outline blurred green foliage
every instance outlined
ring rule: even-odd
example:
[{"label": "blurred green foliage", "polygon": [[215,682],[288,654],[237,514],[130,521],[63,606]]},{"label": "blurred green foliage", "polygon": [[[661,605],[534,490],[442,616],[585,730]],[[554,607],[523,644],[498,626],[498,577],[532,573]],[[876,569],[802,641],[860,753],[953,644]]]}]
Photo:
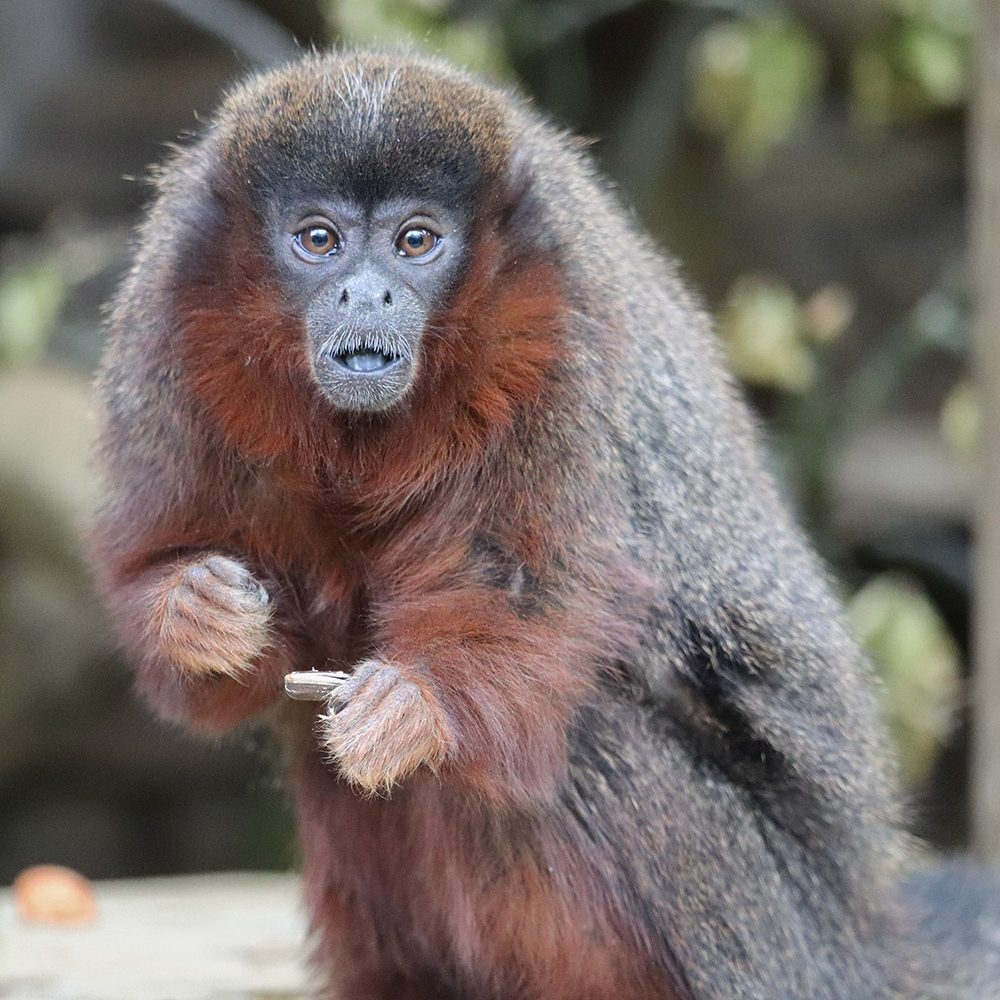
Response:
[{"label": "blurred green foliage", "polygon": [[960,107],[968,98],[972,65],[970,46],[972,11],[970,0],[890,0],[891,14],[881,32],[861,44],[854,56],[852,71],[855,107],[860,120],[880,126],[901,119],[923,116],[938,110]]},{"label": "blurred green foliage", "polygon": [[784,389],[791,392],[804,392],[813,384],[816,374],[815,360],[802,335],[799,304],[793,292],[785,284],[747,274],[732,287],[727,304],[720,317],[720,332],[727,346],[730,364],[740,377],[757,385]]},{"label": "blurred green foliage", "polygon": [[740,278],[731,289],[726,303],[719,315],[719,331],[727,348],[728,358],[733,371],[746,383],[797,394],[805,394],[815,383],[820,362],[820,347],[839,338],[851,321],[855,307],[852,297],[843,286],[830,285],[819,290],[805,302],[800,301],[790,287],[777,279],[749,274]]},{"label": "blurred green foliage", "polygon": [[49,225],[37,241],[16,237],[0,247],[0,369],[43,361],[61,327],[66,325],[66,307],[75,290],[91,279],[102,274],[109,265],[119,259],[122,237],[119,232],[88,227],[78,222],[63,221]]},{"label": "blurred green foliage", "polygon": [[46,256],[0,270],[0,364],[7,365],[37,361],[43,354],[49,337],[58,321],[66,297],[66,284],[63,273],[57,262]]},{"label": "blurred green foliage", "polygon": [[950,391],[941,408],[940,417],[941,435],[952,450],[964,460],[972,461],[975,457],[981,422],[981,405],[976,388],[968,381],[962,381]]},{"label": "blurred green foliage", "polygon": [[497,77],[509,74],[496,22],[488,17],[457,18],[447,0],[326,0],[324,10],[332,36],[353,45],[419,47],[429,51],[446,53],[450,59],[460,65]]},{"label": "blurred green foliage", "polygon": [[690,55],[693,78],[691,112],[693,119],[709,133],[723,139],[730,161],[736,169],[754,168],[764,162],[774,147],[782,142],[816,108],[825,74],[825,60],[821,46],[797,23],[784,17],[762,17],[749,20],[723,20],[707,28],[692,47]]},{"label": "blurred green foliage", "polygon": [[912,580],[895,574],[884,574],[871,579],[850,600],[848,607],[856,631],[882,677],[884,711],[898,746],[903,779],[912,787],[924,779],[941,743],[949,736],[954,725],[960,687],[960,658],[956,645],[941,616],[920,586]]}]

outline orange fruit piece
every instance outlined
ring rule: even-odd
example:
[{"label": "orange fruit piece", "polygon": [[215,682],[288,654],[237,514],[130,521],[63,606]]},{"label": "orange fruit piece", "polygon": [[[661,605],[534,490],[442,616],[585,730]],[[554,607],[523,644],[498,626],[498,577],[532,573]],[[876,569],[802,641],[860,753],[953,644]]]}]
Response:
[{"label": "orange fruit piece", "polygon": [[39,865],[24,870],[15,879],[12,890],[17,909],[22,919],[28,922],[72,926],[84,925],[93,922],[97,914],[96,899],[91,883],[84,876],[69,868],[53,865]]}]

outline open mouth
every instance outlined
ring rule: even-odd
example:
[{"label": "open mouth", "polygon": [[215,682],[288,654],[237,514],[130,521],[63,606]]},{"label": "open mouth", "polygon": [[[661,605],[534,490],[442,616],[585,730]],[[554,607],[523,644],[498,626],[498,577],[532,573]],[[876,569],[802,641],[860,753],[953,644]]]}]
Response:
[{"label": "open mouth", "polygon": [[398,357],[370,349],[362,349],[334,355],[333,360],[339,365],[354,373],[367,374],[379,373],[396,365],[401,359]]},{"label": "open mouth", "polygon": [[379,341],[373,337],[360,343],[341,342],[329,345],[313,357],[313,370],[321,392],[339,409],[351,412],[379,412],[387,409],[406,394],[413,381],[416,369],[416,360],[403,343],[396,347],[387,337]]}]

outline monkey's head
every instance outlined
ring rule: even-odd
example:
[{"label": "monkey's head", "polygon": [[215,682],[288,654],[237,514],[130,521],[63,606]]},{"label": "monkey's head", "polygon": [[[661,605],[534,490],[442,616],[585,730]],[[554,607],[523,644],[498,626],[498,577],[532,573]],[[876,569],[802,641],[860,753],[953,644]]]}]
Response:
[{"label": "monkey's head", "polygon": [[[422,376],[431,379],[430,346],[455,335],[445,319],[460,289],[469,285],[474,256],[488,271],[482,248],[497,240],[498,219],[510,208],[512,150],[509,99],[455,71],[426,60],[372,55],[333,54],[313,57],[253,79],[230,94],[205,142],[213,149],[206,176],[212,204],[179,266],[190,300],[202,314],[206,298],[227,289],[228,327],[203,333],[201,351],[212,337],[234,342],[245,366],[261,365],[283,348],[283,365],[310,379],[334,410],[354,414],[388,412],[413,393]],[[454,342],[439,354],[462,352]]]}]

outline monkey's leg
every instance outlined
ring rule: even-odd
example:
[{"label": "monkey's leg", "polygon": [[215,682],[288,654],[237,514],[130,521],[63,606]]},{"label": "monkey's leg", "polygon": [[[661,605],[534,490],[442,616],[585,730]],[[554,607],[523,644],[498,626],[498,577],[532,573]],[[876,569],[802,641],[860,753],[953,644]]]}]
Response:
[{"label": "monkey's leg", "polygon": [[218,553],[206,552],[179,562],[161,563],[118,585],[111,593],[111,604],[122,620],[122,633],[138,662],[138,686],[153,706],[164,717],[186,720],[210,729],[224,730],[265,708],[280,697],[284,674],[289,668],[289,651],[273,626],[274,610],[265,589],[240,562]]},{"label": "monkey's leg", "polygon": [[[386,913],[377,919],[356,892],[324,883],[324,874],[329,858],[310,858],[307,852],[304,874],[304,884],[311,917],[313,965],[321,976],[320,1000],[457,1000],[442,983],[423,978],[414,970],[401,967],[400,957],[386,941],[391,938],[391,922],[386,923]],[[322,785],[328,783],[331,776],[327,773],[318,777]]]},{"label": "monkey's leg", "polygon": [[567,620],[564,613],[557,623],[541,614],[528,620],[516,614],[502,593],[472,588],[414,600],[401,607],[383,610],[376,659],[367,662],[332,696],[330,712],[321,720],[321,732],[347,780],[375,794],[387,790],[422,765],[470,784],[492,801],[536,802],[550,796],[566,764],[566,730],[570,717],[588,688],[593,651],[586,638],[586,628]]}]

